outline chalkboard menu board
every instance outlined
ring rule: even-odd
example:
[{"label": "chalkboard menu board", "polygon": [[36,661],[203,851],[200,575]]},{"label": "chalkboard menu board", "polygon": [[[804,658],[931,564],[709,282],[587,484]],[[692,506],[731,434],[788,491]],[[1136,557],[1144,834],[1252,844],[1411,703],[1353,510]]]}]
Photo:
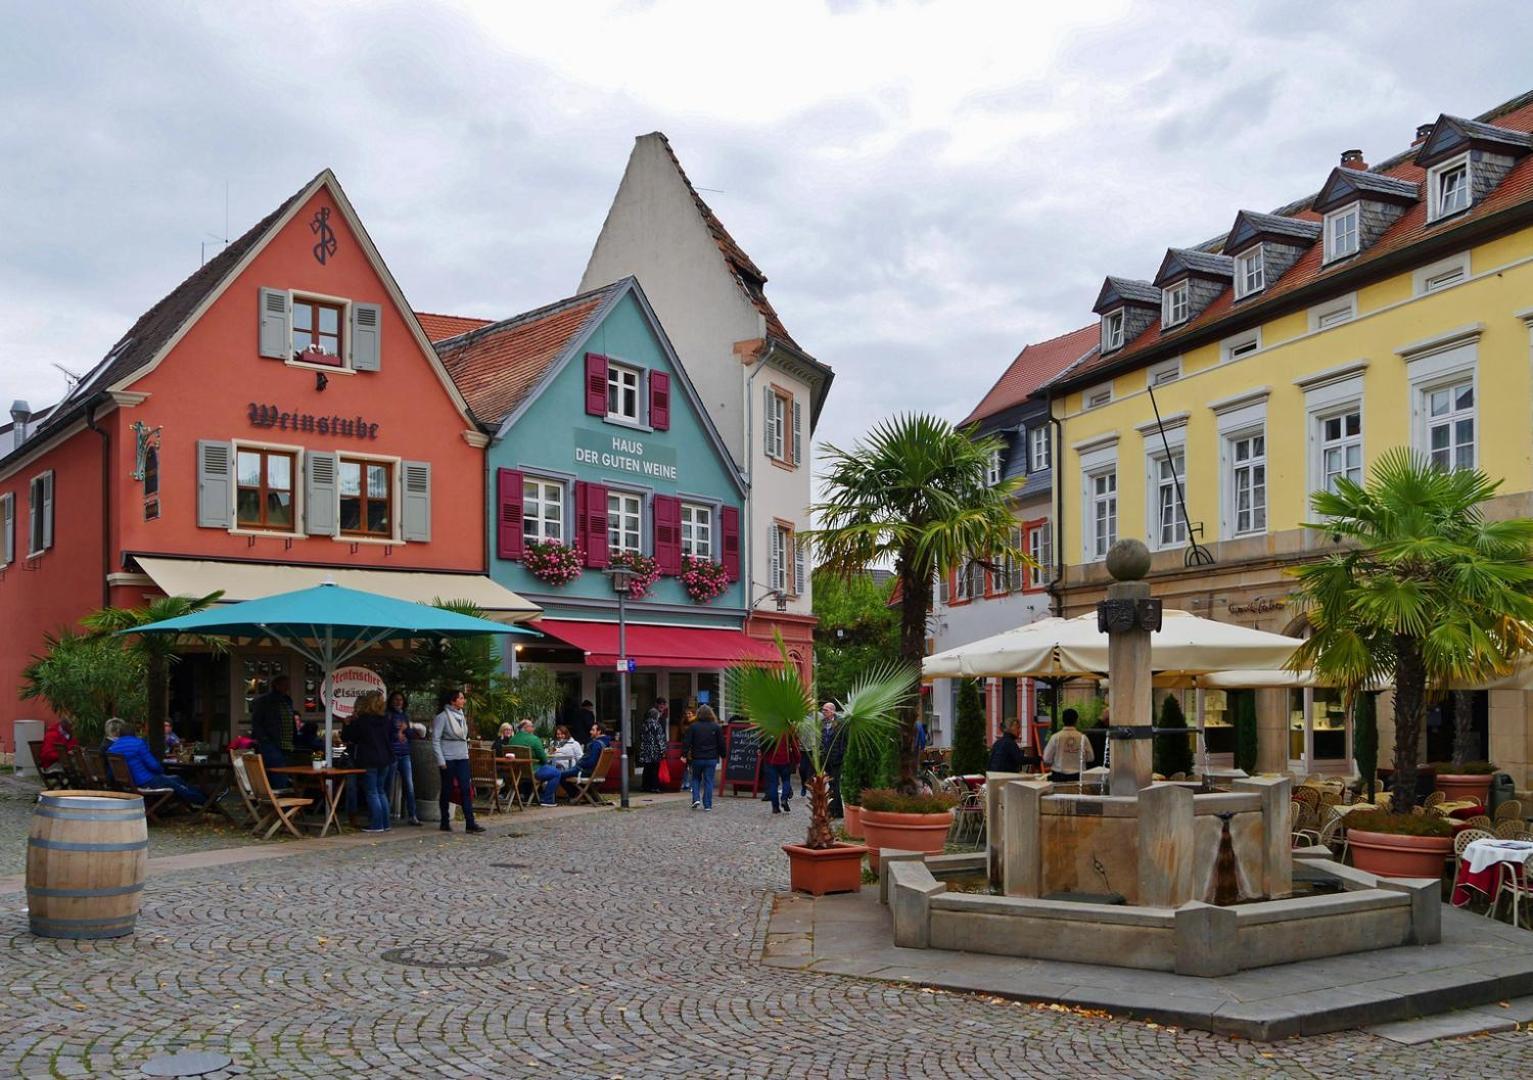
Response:
[{"label": "chalkboard menu board", "polygon": [[727,758],[720,786],[732,785],[737,793],[740,788],[748,787],[753,794],[760,789],[760,749],[758,732],[750,724],[731,722],[726,727]]}]

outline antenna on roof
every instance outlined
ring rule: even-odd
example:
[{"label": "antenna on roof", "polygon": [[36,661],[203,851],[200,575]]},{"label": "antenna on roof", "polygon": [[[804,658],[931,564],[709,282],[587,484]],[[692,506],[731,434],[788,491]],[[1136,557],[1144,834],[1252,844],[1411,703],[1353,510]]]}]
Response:
[{"label": "antenna on roof", "polygon": [[225,183],[225,225],[222,236],[212,232],[207,232],[201,243],[201,265],[205,265],[207,260],[207,248],[210,241],[216,242],[223,247],[227,247],[229,240],[229,181]]},{"label": "antenna on roof", "polygon": [[82,376],[74,372],[57,362],[50,362],[52,366],[63,374],[67,381],[66,397],[73,392],[76,387],[80,383]]}]

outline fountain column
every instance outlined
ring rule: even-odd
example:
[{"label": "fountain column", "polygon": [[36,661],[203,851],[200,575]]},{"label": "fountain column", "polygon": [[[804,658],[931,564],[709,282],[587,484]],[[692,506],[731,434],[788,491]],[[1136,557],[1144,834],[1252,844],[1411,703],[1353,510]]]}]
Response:
[{"label": "fountain column", "polygon": [[1109,792],[1115,796],[1132,796],[1152,783],[1153,767],[1151,633],[1161,627],[1161,601],[1151,598],[1149,583],[1143,580],[1150,567],[1150,552],[1140,540],[1123,538],[1113,545],[1106,556],[1106,568],[1114,580],[1107,588],[1107,599],[1098,603],[1098,627],[1109,635],[1108,655],[1109,699],[1111,713],[1109,769]]}]

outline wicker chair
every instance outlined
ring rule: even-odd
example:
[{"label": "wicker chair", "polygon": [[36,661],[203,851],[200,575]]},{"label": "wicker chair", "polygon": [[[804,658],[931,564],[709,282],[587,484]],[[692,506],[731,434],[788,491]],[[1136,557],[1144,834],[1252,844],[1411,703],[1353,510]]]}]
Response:
[{"label": "wicker chair", "polygon": [[1481,814],[1467,819],[1467,823],[1470,828],[1483,830],[1489,833],[1493,833],[1495,824],[1489,816]]},{"label": "wicker chair", "polygon": [[1523,821],[1522,803],[1518,799],[1509,799],[1497,806],[1492,817],[1497,821],[1512,820]]},{"label": "wicker chair", "polygon": [[1439,790],[1435,790],[1427,795],[1423,802],[1423,806],[1430,808],[1434,807],[1446,801],[1446,794]]},{"label": "wicker chair", "polygon": [[[1454,867],[1453,890],[1457,889],[1461,885],[1472,892],[1479,893],[1481,898],[1487,901],[1491,898],[1488,893],[1461,880],[1463,869],[1463,854],[1468,844],[1476,840],[1491,838],[1495,835],[1487,830],[1470,828],[1462,831],[1453,837],[1453,859]],[[1450,896],[1455,894],[1450,890]]]},{"label": "wicker chair", "polygon": [[1494,832],[1496,837],[1500,839],[1519,839],[1527,830],[1526,824],[1519,820],[1506,820],[1496,822]]},{"label": "wicker chair", "polygon": [[1296,845],[1301,842],[1318,845],[1321,841],[1318,818],[1314,808],[1295,798],[1290,805],[1290,822],[1291,844]]},{"label": "wicker chair", "polygon": [[1345,862],[1348,846],[1345,829],[1345,815],[1331,808],[1318,834],[1318,842],[1332,851],[1338,861]]},{"label": "wicker chair", "polygon": [[1317,807],[1320,802],[1320,793],[1319,789],[1311,786],[1301,785],[1293,789],[1292,800],[1310,807]]}]

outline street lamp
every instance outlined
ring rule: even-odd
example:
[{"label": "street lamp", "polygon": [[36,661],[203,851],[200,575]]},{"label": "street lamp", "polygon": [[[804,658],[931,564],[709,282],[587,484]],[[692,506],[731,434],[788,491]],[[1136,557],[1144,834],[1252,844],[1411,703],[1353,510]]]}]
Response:
[{"label": "street lamp", "polygon": [[626,601],[634,570],[627,566],[613,566],[605,571],[610,577],[618,598],[618,659],[617,664],[620,680],[620,806],[626,810],[630,805],[629,795],[630,785],[629,770],[630,725],[629,710],[629,663],[626,652]]}]

